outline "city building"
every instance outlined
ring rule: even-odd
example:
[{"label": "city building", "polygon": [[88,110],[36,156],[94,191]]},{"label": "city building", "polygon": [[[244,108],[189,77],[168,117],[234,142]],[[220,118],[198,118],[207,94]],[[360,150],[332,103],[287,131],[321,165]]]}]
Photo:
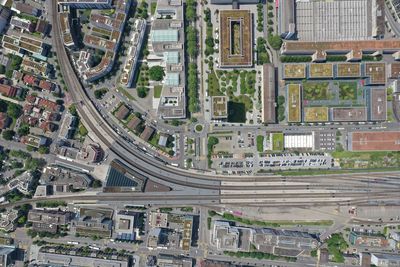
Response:
[{"label": "city building", "polygon": [[0,92],[3,96],[7,97],[11,97],[12,98],[16,96],[18,91],[18,88],[5,84],[0,84]]},{"label": "city building", "polygon": [[400,131],[368,131],[366,132],[350,132],[348,135],[348,149],[352,151],[400,151]]},{"label": "city building", "polygon": [[301,85],[299,84],[290,84],[288,85],[287,86],[287,106],[288,122],[300,122],[301,120],[301,111],[302,107],[301,100]]},{"label": "city building", "polygon": [[258,4],[259,2],[259,0],[210,0],[211,4],[220,5],[224,5],[241,4],[245,5],[250,4]]},{"label": "city building", "polygon": [[86,173],[79,172],[61,167],[61,166],[54,165],[52,166],[48,166],[43,169],[43,173],[40,179],[40,183],[46,185],[49,189],[49,194],[55,194],[66,193],[71,192],[75,190],[84,190],[90,187],[93,180],[91,176]]},{"label": "city building", "polygon": [[42,61],[37,61],[29,57],[25,56],[23,59],[21,66],[23,71],[27,72],[44,77],[47,77],[49,74],[51,70],[51,69],[50,65],[46,62]]},{"label": "city building", "polygon": [[122,210],[117,213],[115,221],[116,221],[115,228],[115,232],[117,236],[116,239],[121,240],[123,240],[132,241],[136,239],[138,223],[138,221],[140,214],[136,212]]},{"label": "city building", "polygon": [[262,109],[262,123],[276,123],[276,99],[275,76],[275,69],[272,64],[264,64],[263,67],[262,76],[263,86],[261,91]]},{"label": "city building", "polygon": [[349,235],[349,240],[352,245],[367,247],[369,247],[384,248],[389,246],[389,242],[384,236],[379,234],[361,233],[352,231]]},{"label": "city building", "polygon": [[366,107],[332,107],[329,112],[330,112],[329,118],[330,117],[332,121],[349,122],[354,122],[367,121],[367,117],[368,113]]},{"label": "city building", "polygon": [[44,146],[46,145],[48,140],[46,137],[42,136],[38,136],[30,134],[31,135],[23,136],[21,139],[21,143],[28,145],[35,148],[39,148],[40,146]]},{"label": "city building", "polygon": [[117,110],[114,115],[117,119],[121,120],[125,120],[128,116],[130,113],[130,109],[124,104],[122,104]]},{"label": "city building", "polygon": [[192,267],[193,265],[193,260],[190,258],[186,258],[178,256],[160,254],[157,258],[157,266],[162,267]]},{"label": "city building", "polygon": [[5,245],[0,245],[0,266],[3,267],[12,266],[16,258],[16,248],[15,246]]},{"label": "city building", "polygon": [[0,230],[8,232],[15,230],[16,224],[15,226],[14,222],[18,217],[18,211],[13,209],[8,209],[5,211],[0,213]]},{"label": "city building", "polygon": [[106,178],[106,182],[103,188],[103,192],[131,192],[135,191],[142,192],[144,189],[147,179],[146,177],[139,173],[129,168],[124,164],[118,160],[113,160],[110,164]]},{"label": "city building", "polygon": [[88,144],[88,145],[82,148],[79,153],[79,159],[83,161],[91,163],[95,163],[99,162],[103,159],[104,155],[104,152],[100,145],[96,144]]},{"label": "city building", "polygon": [[105,238],[110,238],[112,233],[112,222],[113,212],[112,210],[104,209],[84,208],[80,208],[78,213],[75,219],[71,221],[71,228],[78,234],[82,236],[97,236]]},{"label": "city building", "polygon": [[183,5],[182,1],[168,1],[158,0],[151,31],[149,40],[153,50],[148,57],[151,62],[152,66],[157,65],[164,66],[165,76],[161,92],[160,98],[156,107],[159,116],[164,119],[181,119],[186,118],[186,83],[185,66],[184,43],[185,33],[183,17]]},{"label": "city building", "polygon": [[372,88],[367,91],[367,102],[369,114],[368,115],[368,120],[371,121],[386,121],[387,119],[387,90],[385,89],[374,89]]},{"label": "city building", "polygon": [[28,221],[32,223],[32,230],[39,232],[49,232],[54,234],[58,232],[59,226],[68,224],[72,218],[72,213],[68,212],[51,210],[42,210],[34,209],[29,211],[28,216]]},{"label": "city building", "polygon": [[295,1],[293,0],[288,0],[284,1],[279,1],[278,4],[278,13],[277,11],[278,19],[278,32],[283,39],[294,39],[296,36],[296,26],[295,5]]},{"label": "city building", "polygon": [[253,235],[252,243],[256,246],[257,250],[267,253],[284,256],[297,257],[305,251],[309,252],[314,249],[316,249],[319,242],[318,241],[315,236],[305,232],[292,231],[288,230],[279,230],[267,228],[261,229],[256,229]]},{"label": "city building", "polygon": [[48,47],[42,42],[35,39],[29,38],[25,36],[3,35],[2,42],[3,47],[7,53],[15,54],[22,57],[26,53],[32,54],[33,57],[42,58],[46,55],[48,51]]},{"label": "city building", "polygon": [[67,6],[71,8],[80,9],[111,9],[112,7],[112,0],[59,0],[59,4]]},{"label": "city building", "polygon": [[219,13],[220,33],[221,35],[219,51],[220,57],[220,64],[221,68],[231,67],[229,68],[240,67],[251,67],[253,64],[253,53],[252,49],[253,45],[252,28],[253,24],[251,10],[220,10]]},{"label": "city building", "polygon": [[[108,16],[92,12],[90,18],[90,31],[85,34],[83,42],[86,46],[102,50],[105,53],[100,63],[94,67],[87,69],[84,73],[80,73],[86,82],[91,82],[106,75],[112,70],[120,44],[122,34],[127,18],[127,12],[128,12],[132,2],[131,0],[117,0],[112,2],[116,13],[111,16]],[[101,6],[96,8],[105,8]]]},{"label": "city building", "polygon": [[284,134],[284,149],[291,150],[315,150],[315,139],[314,132],[310,133],[296,134]]},{"label": "city building", "polygon": [[155,129],[150,126],[147,126],[146,124],[145,128],[141,134],[140,137],[141,138],[145,141],[149,141],[150,139],[153,135],[155,131]]},{"label": "city building", "polygon": [[130,38],[130,44],[128,49],[127,58],[123,67],[121,76],[120,80],[123,85],[127,87],[131,87],[135,76],[137,72],[138,60],[143,42],[145,31],[146,25],[146,21],[142,19],[136,19],[133,26],[132,32]]},{"label": "city building", "polygon": [[250,228],[233,226],[229,222],[223,221],[214,221],[212,225],[211,239],[211,243],[219,250],[224,251],[249,251],[251,242],[253,238],[254,230]]},{"label": "city building", "polygon": [[8,8],[1,5],[0,6],[0,34],[3,33],[4,30],[7,25],[12,14],[12,11]]},{"label": "city building", "polygon": [[16,2],[15,0],[13,5],[12,10],[16,11],[18,15],[22,13],[36,17],[38,17],[40,13],[40,10],[27,3],[20,1]]},{"label": "city building", "polygon": [[132,116],[129,121],[128,120],[127,126],[130,130],[138,132],[137,131],[139,130],[139,126],[142,124],[142,120],[139,118],[135,116]]},{"label": "city building", "polygon": [[69,249],[65,249],[65,254],[61,254],[55,249],[51,247],[44,247],[40,248],[36,262],[40,266],[49,266],[47,265],[56,266],[66,266],[64,265],[81,267],[88,266],[97,266],[120,267],[132,267],[132,260],[130,256],[124,255],[115,255],[113,254],[104,256],[104,254],[93,251],[88,255],[81,252],[73,248]]},{"label": "city building", "polygon": [[151,226],[151,227],[166,228],[168,225],[168,213],[155,212],[151,212],[150,215],[149,222]]},{"label": "city building", "polygon": [[49,28],[49,24],[50,26],[49,22],[43,19],[39,19],[36,24],[35,32],[39,32],[38,33],[42,34],[42,36],[44,36],[48,34]]},{"label": "city building", "polygon": [[368,40],[354,41],[350,40],[346,41],[328,41],[314,42],[292,41],[284,41],[281,48],[281,53],[285,55],[313,55],[321,60],[326,60],[326,56],[329,54],[342,55],[346,55],[348,61],[360,61],[363,54],[370,55],[376,53],[383,54],[381,53],[393,54],[399,51],[400,41],[395,39],[384,39],[380,40]]},{"label": "city building", "polygon": [[[346,0],[318,1],[314,0],[304,1],[296,1],[290,0],[285,2],[290,2],[281,7],[280,9],[295,5],[295,26],[297,39],[304,41],[315,41],[313,42],[328,41],[361,40],[366,40],[376,38],[380,38],[385,34],[384,1],[376,0],[358,0],[360,1]],[[284,13],[289,14],[289,18],[283,18],[287,24],[293,21],[291,10]]]},{"label": "city building", "polygon": [[20,18],[16,16],[13,16],[10,21],[10,23],[11,27],[19,29],[23,31],[26,31],[31,33],[34,32],[35,28],[36,28],[36,24],[32,23],[32,21],[25,19]]},{"label": "city building", "polygon": [[371,264],[373,264],[378,267],[393,267],[400,266],[400,256],[396,254],[375,253],[374,253],[371,253]]},{"label": "city building", "polygon": [[212,102],[212,119],[217,120],[222,120],[227,119],[228,115],[228,97],[226,96],[212,96],[211,100]]},{"label": "city building", "polygon": [[59,14],[61,31],[64,44],[67,48],[71,48],[75,47],[75,42],[71,32],[70,23],[70,14],[69,9],[64,7]]}]

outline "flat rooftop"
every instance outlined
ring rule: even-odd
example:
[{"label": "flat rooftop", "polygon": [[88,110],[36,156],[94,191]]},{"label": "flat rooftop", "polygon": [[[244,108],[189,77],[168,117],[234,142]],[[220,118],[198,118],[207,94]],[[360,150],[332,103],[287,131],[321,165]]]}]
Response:
[{"label": "flat rooftop", "polygon": [[400,62],[395,62],[390,64],[390,77],[396,79],[400,78]]},{"label": "flat rooftop", "polygon": [[329,63],[313,63],[309,65],[309,77],[312,78],[333,78],[333,64]]},{"label": "flat rooftop", "polygon": [[338,63],[337,66],[337,70],[336,75],[337,77],[346,78],[357,78],[361,76],[361,64],[359,63]]},{"label": "flat rooftop", "polygon": [[262,102],[263,108],[262,119],[264,123],[276,123],[276,104],[275,100],[276,96],[275,89],[275,70],[272,64],[264,64],[263,67],[262,79],[263,83],[262,94]]},{"label": "flat rooftop", "polygon": [[371,0],[344,0],[314,1],[310,1],[296,1],[296,26],[298,39],[302,41],[352,40],[359,40],[372,39],[374,23],[376,24],[376,15],[373,17],[372,4]]},{"label": "flat rooftop", "polygon": [[352,51],[365,51],[369,52],[382,51],[391,51],[393,52],[400,51],[400,40],[394,39],[386,40],[374,40],[366,41],[368,40],[356,41],[343,41],[335,42],[331,41],[325,42],[314,42],[292,41],[284,41],[282,48],[282,52],[288,54],[307,53],[312,54],[317,51],[336,52],[341,52],[346,53]]},{"label": "flat rooftop", "polygon": [[221,67],[241,67],[250,66],[253,64],[252,53],[252,47],[253,43],[252,36],[252,16],[250,10],[222,10],[219,12],[220,16],[220,32],[221,36],[220,43],[220,59]]},{"label": "flat rooftop", "polygon": [[385,84],[386,82],[386,64],[384,63],[366,63],[365,66],[365,73],[369,78],[370,85],[371,84]]},{"label": "flat rooftop", "polygon": [[300,122],[301,120],[301,88],[300,84],[289,84],[287,87],[288,92],[287,93],[288,116],[288,122]]},{"label": "flat rooftop", "polygon": [[373,121],[385,121],[387,118],[387,90],[385,89],[370,89],[370,110],[369,108],[370,114],[370,119]]},{"label": "flat rooftop", "polygon": [[328,121],[329,117],[328,107],[305,107],[304,110],[304,121],[307,122],[324,122]]},{"label": "flat rooftop", "polygon": [[335,121],[341,121],[346,122],[351,121],[349,122],[356,121],[354,122],[361,121],[366,121],[367,119],[367,112],[366,107],[335,107],[331,109],[332,111],[332,120]]},{"label": "flat rooftop", "polygon": [[400,151],[400,131],[381,131],[379,132],[355,132],[351,133],[351,150],[356,151]]},{"label": "flat rooftop", "polygon": [[213,96],[212,99],[212,117],[217,119],[221,118],[227,118],[228,114],[227,107],[228,98],[225,96]]},{"label": "flat rooftop", "polygon": [[305,79],[306,77],[306,64],[302,63],[300,64],[284,64],[283,69],[284,79]]}]

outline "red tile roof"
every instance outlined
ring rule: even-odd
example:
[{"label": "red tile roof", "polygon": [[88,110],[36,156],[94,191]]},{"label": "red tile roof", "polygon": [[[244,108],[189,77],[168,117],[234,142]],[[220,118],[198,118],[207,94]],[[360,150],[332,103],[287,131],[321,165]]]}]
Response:
[{"label": "red tile roof", "polygon": [[44,90],[51,91],[54,89],[54,84],[48,81],[44,80],[40,80],[39,85],[40,88]]},{"label": "red tile roof", "polygon": [[26,74],[23,78],[23,82],[29,85],[34,86],[38,86],[39,82],[40,82],[39,79],[31,75]]},{"label": "red tile roof", "polygon": [[15,97],[18,89],[12,86],[3,84],[0,84],[0,92],[3,96],[10,97]]}]

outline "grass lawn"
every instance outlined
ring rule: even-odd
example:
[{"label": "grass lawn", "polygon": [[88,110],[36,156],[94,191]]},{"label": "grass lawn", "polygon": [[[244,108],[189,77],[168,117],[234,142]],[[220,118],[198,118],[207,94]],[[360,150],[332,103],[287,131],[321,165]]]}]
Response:
[{"label": "grass lawn", "polygon": [[157,2],[151,2],[151,15],[154,15],[156,10],[157,4]]},{"label": "grass lawn", "polygon": [[339,85],[339,94],[340,100],[356,100],[357,98],[357,82],[340,82]]},{"label": "grass lawn", "polygon": [[283,133],[273,133],[272,136],[272,150],[277,151],[282,151],[284,148],[284,137]]},{"label": "grass lawn", "polygon": [[257,151],[261,153],[264,152],[264,148],[263,144],[264,140],[264,136],[260,135],[258,135],[256,139],[257,145]]},{"label": "grass lawn", "polygon": [[127,90],[122,87],[118,87],[118,90],[126,97],[131,101],[135,101],[136,100]]},{"label": "grass lawn", "polygon": [[290,84],[288,87],[288,97],[287,101],[288,109],[288,122],[300,122],[301,120],[301,104],[300,89],[300,85],[296,84]]},{"label": "grass lawn", "polygon": [[241,103],[230,101],[228,103],[228,122],[233,122],[242,123],[246,122],[246,108],[244,103]]},{"label": "grass lawn", "polygon": [[273,173],[278,175],[287,176],[307,176],[314,175],[335,174],[348,174],[352,173],[373,172],[380,172],[393,171],[397,171],[400,169],[398,168],[388,168],[384,169],[378,168],[380,169],[370,169],[366,170],[366,169],[345,170],[338,170],[334,169],[326,170],[304,170],[284,171],[274,171]]},{"label": "grass lawn", "polygon": [[309,100],[328,100],[333,96],[329,95],[328,89],[329,85],[327,82],[304,82],[303,85],[303,94],[304,99]]},{"label": "grass lawn", "polygon": [[201,132],[203,130],[203,126],[201,124],[197,124],[195,127],[195,129],[197,132]]},{"label": "grass lawn", "polygon": [[211,96],[219,96],[223,95],[220,90],[220,88],[219,81],[215,73],[215,71],[213,71],[209,74],[208,75],[207,83],[208,85],[208,94]]},{"label": "grass lawn", "polygon": [[162,85],[158,85],[154,86],[154,98],[160,98],[162,89]]},{"label": "grass lawn", "polygon": [[400,164],[400,152],[380,151],[363,152],[341,151],[336,151],[331,154],[334,158],[338,159],[342,168],[351,169],[358,169],[391,168],[397,168]]}]

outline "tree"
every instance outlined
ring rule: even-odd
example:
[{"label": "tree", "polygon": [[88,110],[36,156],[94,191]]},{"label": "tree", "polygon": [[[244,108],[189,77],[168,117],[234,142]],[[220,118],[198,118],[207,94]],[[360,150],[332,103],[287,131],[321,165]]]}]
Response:
[{"label": "tree", "polygon": [[23,215],[19,217],[17,222],[18,222],[19,225],[24,225],[26,223],[27,219],[28,218],[24,215]]},{"label": "tree", "polygon": [[25,169],[30,170],[34,170],[42,168],[45,166],[46,162],[44,159],[32,158],[28,158],[25,163]]},{"label": "tree", "polygon": [[12,103],[9,103],[7,110],[7,114],[11,117],[15,119],[17,119],[22,113],[22,107],[20,105]]},{"label": "tree", "polygon": [[6,73],[6,69],[4,65],[0,65],[0,74],[5,74]]},{"label": "tree", "polygon": [[101,88],[103,89],[99,89],[94,91],[94,96],[95,94],[96,99],[102,99],[105,94],[106,94],[108,90],[105,88]]},{"label": "tree", "polygon": [[96,180],[93,181],[92,186],[94,188],[98,188],[102,186],[102,182],[101,181],[96,179]]},{"label": "tree", "polygon": [[145,98],[146,97],[148,92],[148,88],[146,87],[141,87],[137,88],[137,91],[138,97],[143,98]]},{"label": "tree", "polygon": [[280,36],[278,35],[269,34],[268,37],[268,42],[273,49],[278,50],[280,49],[282,44],[282,40]]},{"label": "tree", "polygon": [[21,136],[25,136],[29,134],[30,130],[30,128],[28,124],[24,123],[22,123],[19,128],[17,132],[19,136],[20,135]]},{"label": "tree", "polygon": [[78,115],[78,113],[75,105],[73,103],[69,108],[69,113],[70,111],[71,115],[76,116]]},{"label": "tree", "polygon": [[38,148],[38,152],[41,154],[48,154],[49,152],[49,147],[45,146],[41,146]]},{"label": "tree", "polygon": [[16,133],[12,130],[4,130],[2,134],[2,137],[6,140],[11,141],[15,134]]},{"label": "tree", "polygon": [[156,81],[160,81],[164,78],[165,72],[164,73],[164,68],[160,66],[154,66],[149,69],[149,73],[150,79]]}]

